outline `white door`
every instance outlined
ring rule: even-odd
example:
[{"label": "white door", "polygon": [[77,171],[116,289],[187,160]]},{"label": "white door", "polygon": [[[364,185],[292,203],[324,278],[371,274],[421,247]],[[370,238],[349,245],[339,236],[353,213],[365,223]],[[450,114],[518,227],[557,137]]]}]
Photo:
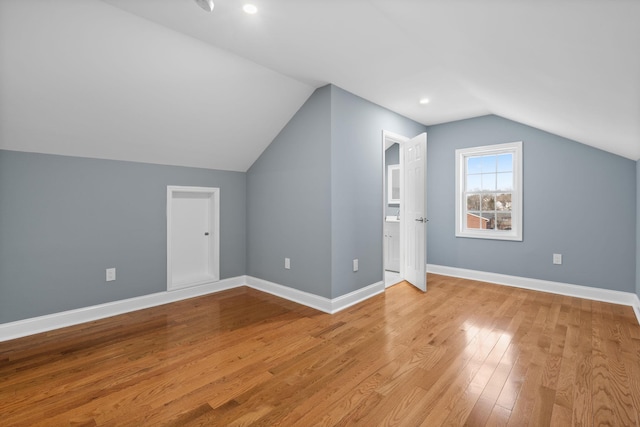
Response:
[{"label": "white door", "polygon": [[219,226],[218,211],[219,189],[213,188],[169,186],[167,194],[167,290],[172,290],[209,283],[219,279],[219,268],[218,253],[219,245],[218,230]]},{"label": "white door", "polygon": [[404,279],[422,291],[426,291],[426,199],[425,195],[426,179],[426,150],[427,136],[425,132],[403,144],[404,170],[404,193],[403,197],[405,230],[406,231],[404,265]]}]

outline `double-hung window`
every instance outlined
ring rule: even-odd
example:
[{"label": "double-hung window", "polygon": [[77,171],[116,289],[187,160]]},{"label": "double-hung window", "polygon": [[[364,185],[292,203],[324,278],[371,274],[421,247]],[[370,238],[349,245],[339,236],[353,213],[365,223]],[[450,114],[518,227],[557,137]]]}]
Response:
[{"label": "double-hung window", "polygon": [[460,149],[456,150],[456,236],[464,237],[522,241],[522,142],[511,143]]}]

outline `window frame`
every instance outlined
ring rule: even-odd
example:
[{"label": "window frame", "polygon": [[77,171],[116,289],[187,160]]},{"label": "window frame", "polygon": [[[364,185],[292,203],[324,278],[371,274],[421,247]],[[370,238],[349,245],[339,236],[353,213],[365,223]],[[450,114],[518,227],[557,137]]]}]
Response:
[{"label": "window frame", "polygon": [[[455,151],[456,163],[455,195],[456,237],[500,240],[523,241],[523,182],[522,178],[523,164],[523,145],[522,141],[507,143],[458,149]],[[512,226],[511,230],[483,229],[468,229],[465,220],[467,210],[465,186],[467,173],[467,158],[479,156],[504,154],[511,153],[513,157],[513,185],[511,205],[511,216]]]}]

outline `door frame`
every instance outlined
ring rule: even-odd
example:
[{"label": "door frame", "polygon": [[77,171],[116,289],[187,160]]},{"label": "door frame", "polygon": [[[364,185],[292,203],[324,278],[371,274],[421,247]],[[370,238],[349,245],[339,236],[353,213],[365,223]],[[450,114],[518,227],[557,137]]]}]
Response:
[{"label": "door frame", "polygon": [[[386,173],[386,167],[385,163],[386,157],[386,149],[394,143],[398,143],[400,147],[399,151],[400,177],[400,219],[399,223],[400,233],[399,239],[400,251],[399,255],[400,261],[399,275],[402,280],[404,279],[405,235],[405,222],[403,221],[404,213],[404,206],[403,202],[404,192],[404,180],[403,165],[404,161],[403,144],[411,138],[388,131],[382,130],[382,176],[383,186],[382,199],[383,229],[386,216],[387,199],[384,194],[384,190],[388,184],[385,179]],[[385,275],[384,254],[384,230],[381,234],[383,252],[382,257],[382,271],[383,283]]]},{"label": "door frame", "polygon": [[[167,291],[170,291],[215,282],[220,280],[220,264],[219,260],[220,256],[220,188],[211,187],[177,186],[171,185],[167,187],[167,205],[166,209],[167,225]],[[173,209],[172,204],[174,197],[179,194],[182,195],[187,195],[191,194],[200,196],[204,195],[208,195],[209,203],[209,258],[208,273],[207,277],[192,282],[179,284],[173,283],[172,264],[172,231]]]}]

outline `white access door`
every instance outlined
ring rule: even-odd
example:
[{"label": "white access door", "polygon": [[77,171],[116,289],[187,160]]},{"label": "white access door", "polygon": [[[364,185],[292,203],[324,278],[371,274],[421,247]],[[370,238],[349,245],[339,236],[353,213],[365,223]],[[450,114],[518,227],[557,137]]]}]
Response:
[{"label": "white access door", "polygon": [[208,283],[219,280],[219,188],[169,186],[167,192],[167,290],[173,290]]},{"label": "white access door", "polygon": [[404,279],[422,291],[426,291],[426,199],[425,195],[426,179],[426,150],[427,136],[425,132],[403,144],[404,170],[404,193],[403,197],[406,238],[405,254]]}]

